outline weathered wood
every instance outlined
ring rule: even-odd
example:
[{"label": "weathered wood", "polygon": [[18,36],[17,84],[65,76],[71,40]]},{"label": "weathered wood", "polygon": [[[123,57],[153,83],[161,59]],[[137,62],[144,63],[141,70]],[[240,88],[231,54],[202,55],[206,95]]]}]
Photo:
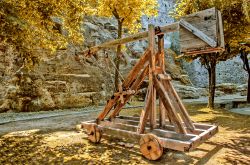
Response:
[{"label": "weathered wood", "polygon": [[[114,122],[119,123],[131,125],[138,126],[139,122],[139,119],[137,120],[123,119],[119,118],[115,118]],[[205,129],[199,129],[199,124],[198,127],[196,125],[196,129],[193,131],[191,131],[185,127],[187,130],[187,134],[178,134],[180,135],[198,135],[205,131],[206,130],[213,126],[211,126]],[[166,124],[162,127],[159,126],[161,125],[157,125],[156,128],[159,129],[166,131],[176,132],[175,131],[175,129],[173,125],[168,121],[166,121]],[[150,125],[147,121],[146,125],[146,128],[151,126]],[[156,130],[154,129],[155,130],[150,130],[152,131]],[[159,121],[158,119],[157,121]],[[177,134],[179,133],[175,133]],[[146,131],[147,133],[147,130]]]},{"label": "weathered wood", "polygon": [[198,54],[209,54],[217,52],[221,52],[224,51],[224,48],[223,48],[217,47],[219,48],[210,48],[203,50],[199,50],[187,52],[185,52],[185,55],[191,56],[189,55],[194,55],[194,56]]},{"label": "weathered wood", "polygon": [[[135,81],[132,85],[130,89],[136,91],[137,91],[137,90],[141,84],[148,74],[149,72],[149,65],[147,65],[142,72],[137,78]],[[110,116],[109,119],[111,119],[118,115],[124,105],[128,102],[132,95],[126,95],[123,105],[122,103],[118,104]]]},{"label": "weathered wood", "polygon": [[[153,133],[159,137],[174,139],[180,140],[182,141],[186,141],[192,139],[198,135],[192,134],[179,134],[175,132],[172,130],[166,130],[157,128],[157,129],[152,130],[148,127],[150,126],[148,124],[146,128],[145,126],[145,130],[144,133]],[[102,126],[106,126],[109,127],[116,128],[129,131],[135,132],[139,133],[137,131],[138,129],[137,124],[138,126],[138,122],[136,122],[137,125],[134,124],[136,123],[126,123],[127,120],[123,120],[116,118],[111,122],[106,120],[100,122],[101,127]],[[200,134],[204,132],[203,130]]]},{"label": "weathered wood", "polygon": [[87,124],[86,124],[84,128],[86,128],[88,136],[88,138],[91,142],[95,143],[99,143],[101,139],[102,135],[102,130],[96,125],[98,124],[93,123],[89,123]]},{"label": "weathered wood", "polygon": [[168,84],[169,89],[169,93],[172,93],[174,97],[174,99],[177,103],[180,109],[179,111],[182,118],[184,122],[191,131],[195,129],[195,128],[191,119],[187,111],[180,98],[173,86],[171,82],[169,81],[164,82],[167,84]]},{"label": "weathered wood", "polygon": [[144,157],[145,157],[150,160],[156,160],[160,158],[162,156],[163,152],[163,148],[158,137],[152,134],[145,134],[147,135],[142,135],[142,136],[139,142],[140,146],[140,150]]},{"label": "weathered wood", "polygon": [[152,101],[151,103],[152,97],[152,90],[153,88],[149,86],[147,90],[146,101],[145,107],[144,108],[141,113],[140,120],[138,126],[137,133],[141,134],[144,133],[146,123],[150,113],[151,107]]},{"label": "weathered wood", "polygon": [[105,118],[112,108],[116,103],[118,101],[119,97],[120,96],[112,96],[111,99],[108,100],[106,105],[105,106],[103,110],[98,116],[96,120],[97,123]]},{"label": "weathered wood", "polygon": [[[204,124],[200,123],[193,123],[196,129],[205,130],[206,130],[212,127],[213,126],[215,125]],[[137,121],[138,122],[140,118],[141,117],[129,116],[118,116],[119,119],[126,120]],[[171,125],[172,124],[166,121],[166,125],[167,124]]]},{"label": "weathered wood", "polygon": [[216,47],[217,45],[216,41],[215,41],[209,37],[201,31],[186,21],[182,19],[180,21],[180,25],[181,25],[191,32],[205,42],[212,47]]},{"label": "weathered wood", "polygon": [[223,26],[223,22],[221,13],[218,9],[217,11],[218,17],[218,22],[219,30],[218,28],[219,32],[219,44],[221,48],[225,48],[224,33],[223,28],[224,30]]},{"label": "weathered wood", "polygon": [[156,126],[156,89],[154,87],[153,82],[153,78],[152,76],[155,72],[155,67],[156,69],[155,63],[156,65],[155,48],[155,30],[154,25],[150,24],[149,23],[148,30],[149,33],[148,38],[150,54],[150,67],[149,78],[149,82],[151,82],[149,86],[149,87],[153,89],[151,89],[151,95],[152,95],[150,100],[146,100],[150,102],[151,102],[150,115],[151,130],[152,128],[153,130]]},{"label": "weathered wood", "polygon": [[[146,32],[141,32],[121,39],[118,39],[110,41],[104,43],[90,48],[85,50],[83,50],[85,51],[78,53],[86,56],[90,56],[94,54],[101,49],[111,47],[116,47],[118,45],[125,44],[134,41],[143,39],[148,37],[148,31],[144,31]],[[173,32],[178,31],[179,27],[179,22],[175,22],[177,23],[172,23],[167,25],[160,28],[161,29],[160,31],[155,34],[157,35],[161,35],[165,33]]]},{"label": "weathered wood", "polygon": [[[182,17],[180,18],[184,20],[193,26],[198,29],[203,33],[210,38],[215,41],[217,41],[217,30],[216,28],[217,20],[215,7],[210,9],[205,10]],[[187,52],[195,51],[200,50],[204,50],[211,47],[205,42],[191,32],[184,28],[185,27],[180,26],[180,52],[184,53]]]},{"label": "weathered wood", "polygon": [[123,83],[123,87],[128,88],[138,75],[141,70],[142,69],[143,69],[146,64],[147,66],[147,64],[149,61],[150,54],[150,50],[147,49],[144,54],[132,69],[129,73],[127,77]]},{"label": "weathered wood", "polygon": [[177,113],[176,113],[174,108],[172,104],[171,103],[170,99],[168,95],[164,89],[164,87],[159,81],[156,77],[155,75],[154,77],[154,84],[157,90],[157,92],[162,100],[165,107],[169,108],[170,111],[169,111],[171,119],[173,122],[173,124],[177,127],[175,127],[177,132],[180,133],[186,134],[187,133],[186,130],[183,125],[180,119],[180,118]]}]

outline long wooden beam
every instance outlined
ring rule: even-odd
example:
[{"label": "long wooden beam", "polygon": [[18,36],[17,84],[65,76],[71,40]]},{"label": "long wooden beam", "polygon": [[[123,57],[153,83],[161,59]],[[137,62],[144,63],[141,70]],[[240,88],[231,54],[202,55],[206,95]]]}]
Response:
[{"label": "long wooden beam", "polygon": [[[127,37],[121,38],[123,39],[118,39],[110,41],[104,43],[90,48],[83,51],[78,54],[81,54],[86,56],[90,56],[94,54],[101,49],[106,48],[112,47],[116,47],[118,45],[125,44],[134,41],[143,39],[148,37],[148,31],[144,31]],[[165,33],[173,32],[178,31],[179,27],[179,22],[175,22],[159,28],[161,29],[157,31],[156,30],[156,35],[161,35]]]},{"label": "long wooden beam", "polygon": [[188,133],[186,131],[186,130],[181,122],[181,120],[177,113],[176,113],[174,108],[168,95],[165,90],[163,85],[161,83],[154,74],[154,79],[153,77],[155,87],[156,87],[157,92],[159,95],[161,99],[162,100],[165,107],[165,108],[169,108],[170,111],[168,111],[172,114],[170,114],[172,121],[173,119],[173,121],[174,126],[175,124],[176,132],[184,134]]}]

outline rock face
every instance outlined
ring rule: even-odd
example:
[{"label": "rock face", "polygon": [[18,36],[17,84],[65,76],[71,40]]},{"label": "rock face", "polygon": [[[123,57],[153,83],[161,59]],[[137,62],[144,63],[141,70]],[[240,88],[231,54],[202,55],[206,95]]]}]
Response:
[{"label": "rock face", "polygon": [[196,99],[200,97],[208,95],[207,94],[207,93],[206,89],[202,88],[196,88],[192,86],[188,86],[179,84],[177,83],[173,83],[174,86],[177,92],[182,99]]}]

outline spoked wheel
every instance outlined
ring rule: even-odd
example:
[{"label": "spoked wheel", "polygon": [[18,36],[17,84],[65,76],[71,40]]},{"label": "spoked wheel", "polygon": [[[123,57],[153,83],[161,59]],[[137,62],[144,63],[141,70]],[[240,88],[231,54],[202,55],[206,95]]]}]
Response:
[{"label": "spoked wheel", "polygon": [[95,143],[99,143],[101,139],[102,135],[102,130],[99,128],[98,127],[96,124],[91,124],[87,131],[88,135],[88,139],[92,142]]},{"label": "spoked wheel", "polygon": [[156,160],[160,158],[162,156],[163,152],[163,148],[161,144],[160,143],[159,139],[155,135],[151,134],[147,134],[142,136],[139,143],[140,143],[140,150],[144,157],[150,160]]}]

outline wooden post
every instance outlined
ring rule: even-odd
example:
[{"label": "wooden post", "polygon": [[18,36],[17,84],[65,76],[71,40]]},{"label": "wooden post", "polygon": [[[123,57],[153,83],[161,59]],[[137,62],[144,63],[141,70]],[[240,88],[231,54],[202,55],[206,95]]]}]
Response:
[{"label": "wooden post", "polygon": [[[160,55],[159,61],[159,65],[163,72],[164,70],[165,72],[165,64],[164,49],[164,35],[159,35],[158,38],[158,52]],[[159,123],[160,127],[163,127],[165,124],[165,119],[166,121],[165,115],[166,117],[166,111],[162,102],[161,98],[159,98]]]},{"label": "wooden post", "polygon": [[149,23],[148,30],[149,34],[148,35],[149,46],[150,54],[150,64],[149,81],[149,87],[152,87],[152,92],[151,90],[152,98],[151,100],[146,100],[151,102],[151,106],[150,121],[150,125],[151,129],[157,128],[156,127],[156,89],[154,88],[153,81],[153,76],[155,72],[155,47],[154,49],[155,43],[155,30],[154,25],[150,24]]}]

